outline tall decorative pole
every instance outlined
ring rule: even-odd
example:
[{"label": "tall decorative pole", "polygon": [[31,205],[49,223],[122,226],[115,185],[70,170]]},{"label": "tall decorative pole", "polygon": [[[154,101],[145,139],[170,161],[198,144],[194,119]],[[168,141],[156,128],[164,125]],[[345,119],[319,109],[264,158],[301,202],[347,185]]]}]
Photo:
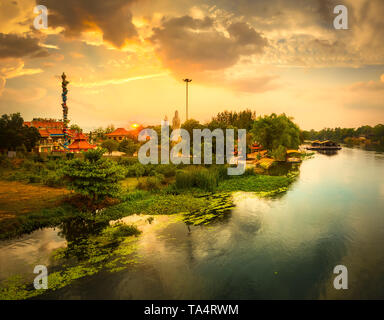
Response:
[{"label": "tall decorative pole", "polygon": [[67,92],[68,94],[67,86],[69,82],[66,80],[66,76],[64,72],[63,73],[61,77],[62,79],[62,99],[63,119],[63,123],[64,143],[64,147],[67,147],[69,143],[68,136],[68,108],[66,103],[67,99]]},{"label": "tall decorative pole", "polygon": [[192,81],[192,79],[189,79],[187,78],[182,80],[185,82],[186,82],[186,120],[188,120],[188,83]]}]

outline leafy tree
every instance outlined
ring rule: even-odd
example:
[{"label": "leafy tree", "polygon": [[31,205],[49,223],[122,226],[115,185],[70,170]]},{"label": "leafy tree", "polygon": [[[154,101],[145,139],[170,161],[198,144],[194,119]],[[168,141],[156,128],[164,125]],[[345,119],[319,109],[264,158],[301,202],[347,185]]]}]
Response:
[{"label": "leafy tree", "polygon": [[114,125],[112,124],[106,127],[108,128],[105,129],[105,133],[107,134],[113,132],[115,129]]},{"label": "leafy tree", "polygon": [[194,119],[190,119],[186,121],[181,125],[181,129],[182,128],[188,131],[189,134],[191,139],[192,139],[193,135],[193,129],[202,129],[205,127],[199,123],[200,122]]},{"label": "leafy tree", "polygon": [[24,121],[18,112],[10,115],[4,114],[0,119],[0,149],[12,150],[16,150],[16,148],[24,146],[28,151],[31,151],[41,138],[40,134],[36,128],[24,126]]},{"label": "leafy tree", "polygon": [[124,139],[119,145],[118,150],[125,153],[129,155],[133,155],[138,149],[139,145],[135,143],[132,139],[128,138],[126,139]]},{"label": "leafy tree", "polygon": [[226,110],[217,114],[217,116],[213,117],[211,123],[207,127],[213,127],[225,129],[231,126],[236,128],[241,129],[251,130],[254,122],[256,118],[256,113],[250,110],[251,109],[247,109],[239,112],[233,111],[228,111]]},{"label": "leafy tree", "polygon": [[83,131],[80,126],[76,124],[72,124],[70,127],[70,129],[77,132],[78,133],[82,133]]},{"label": "leafy tree", "polygon": [[86,152],[84,160],[78,159],[69,160],[63,168],[63,174],[69,189],[74,191],[89,198],[93,204],[97,203],[108,197],[116,197],[120,190],[120,184],[117,182],[121,180],[125,177],[123,167],[118,166],[115,161],[102,158],[102,154],[106,151],[102,149],[94,149]]},{"label": "leafy tree", "polygon": [[106,139],[108,140],[103,141],[101,145],[101,147],[107,150],[110,155],[113,151],[114,151],[118,150],[119,144],[117,141],[110,139]]},{"label": "leafy tree", "polygon": [[276,151],[279,147],[279,153],[282,151],[281,147],[297,149],[301,142],[301,136],[299,127],[292,121],[292,118],[288,117],[284,114],[278,116],[274,113],[269,116],[259,117],[254,123],[253,128],[251,132],[256,141],[269,151]]}]

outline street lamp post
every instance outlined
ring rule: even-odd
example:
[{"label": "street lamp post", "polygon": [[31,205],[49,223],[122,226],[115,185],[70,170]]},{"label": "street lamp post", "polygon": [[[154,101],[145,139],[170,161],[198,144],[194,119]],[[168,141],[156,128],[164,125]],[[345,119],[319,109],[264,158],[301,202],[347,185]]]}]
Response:
[{"label": "street lamp post", "polygon": [[189,79],[187,78],[182,80],[185,82],[186,82],[186,120],[188,120],[188,83],[192,81],[192,79]]}]

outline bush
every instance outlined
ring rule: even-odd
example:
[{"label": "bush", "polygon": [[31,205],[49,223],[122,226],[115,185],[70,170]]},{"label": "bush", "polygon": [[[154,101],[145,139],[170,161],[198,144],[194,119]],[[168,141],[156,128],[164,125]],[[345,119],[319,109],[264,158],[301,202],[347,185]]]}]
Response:
[{"label": "bush", "polygon": [[89,197],[94,204],[101,201],[107,197],[116,197],[120,191],[120,185],[118,181],[124,178],[124,171],[122,167],[116,164],[116,162],[102,158],[103,150],[101,149],[96,149],[85,152],[85,160],[76,159],[68,161],[66,165],[63,169],[64,176],[68,182],[68,188],[78,193],[85,196]]},{"label": "bush", "polygon": [[3,168],[12,168],[13,166],[12,161],[6,156],[8,155],[1,155],[0,158],[0,166]]},{"label": "bush", "polygon": [[119,199],[124,202],[129,201],[131,201],[143,199],[149,195],[149,193],[145,191],[141,190],[136,190],[134,191],[125,193],[121,193],[119,196]]},{"label": "bush", "polygon": [[160,175],[154,175],[156,176],[151,176],[147,177],[144,181],[142,180],[138,182],[137,188],[139,189],[151,191],[156,191],[160,189],[162,184],[162,179]]},{"label": "bush", "polygon": [[202,169],[195,172],[194,171],[195,183],[196,187],[197,187],[206,191],[210,191],[211,192],[215,191],[215,190],[218,185],[218,176],[215,171],[211,171],[206,169]]},{"label": "bush", "polygon": [[120,156],[118,164],[119,163],[121,165],[126,166],[130,166],[135,164],[138,163],[138,159],[137,158],[127,157],[121,157]]},{"label": "bush", "polygon": [[218,185],[219,177],[217,170],[210,170],[203,168],[201,169],[196,169],[188,171],[178,171],[176,174],[176,188],[179,189],[191,188],[196,187],[204,190],[213,192]]},{"label": "bush", "polygon": [[66,153],[66,159],[69,160],[74,159],[75,154],[73,153]]},{"label": "bush", "polygon": [[28,176],[28,182],[31,183],[40,183],[42,180],[41,176],[34,174],[32,174]]},{"label": "bush", "polygon": [[64,185],[63,176],[54,172],[50,172],[44,179],[44,184],[50,187],[60,187]]},{"label": "bush", "polygon": [[172,164],[160,164],[155,167],[155,171],[158,173],[163,175],[168,178],[176,175],[176,166]]},{"label": "bush", "polygon": [[181,170],[176,172],[176,187],[177,189],[192,188],[194,184],[194,178],[191,172],[185,171],[181,171]]}]

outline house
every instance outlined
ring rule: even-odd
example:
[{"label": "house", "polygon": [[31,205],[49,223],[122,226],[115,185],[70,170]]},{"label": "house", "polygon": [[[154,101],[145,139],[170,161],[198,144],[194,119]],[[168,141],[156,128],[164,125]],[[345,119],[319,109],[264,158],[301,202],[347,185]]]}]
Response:
[{"label": "house", "polygon": [[110,139],[116,140],[117,141],[121,141],[125,139],[133,137],[132,136],[132,132],[129,131],[123,128],[117,128],[117,129],[110,133],[106,134],[106,136]]},{"label": "house", "polygon": [[[41,138],[37,147],[39,152],[63,151],[62,145],[64,141],[63,121],[60,120],[36,118],[31,121],[24,122],[24,125],[30,127],[35,127],[39,131]],[[72,142],[76,132],[72,130],[67,130],[69,143]]]}]

